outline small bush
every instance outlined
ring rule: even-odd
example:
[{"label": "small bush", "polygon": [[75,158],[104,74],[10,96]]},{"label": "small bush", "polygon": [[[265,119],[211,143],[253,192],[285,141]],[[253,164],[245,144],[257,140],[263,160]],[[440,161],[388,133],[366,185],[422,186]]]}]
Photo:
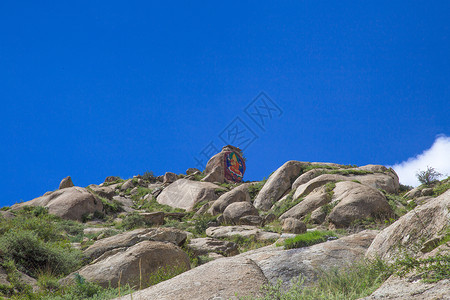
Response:
[{"label": "small bush", "polygon": [[253,236],[249,237],[245,237],[240,235],[235,235],[230,238],[226,238],[226,240],[236,243],[238,245],[240,253],[260,248],[272,244],[276,241],[271,239],[269,240],[258,240]]},{"label": "small bush", "polygon": [[153,183],[157,181],[157,178],[152,171],[147,171],[142,175],[142,179],[151,182],[149,183]]},{"label": "small bush", "polygon": [[439,254],[434,257],[432,257],[425,259],[418,259],[408,255],[401,259],[398,259],[395,264],[397,270],[397,275],[404,276],[410,272],[415,271],[422,280],[429,283],[436,282],[441,280],[450,278],[450,255],[441,255]]},{"label": "small bush", "polygon": [[443,175],[437,171],[437,170],[432,167],[428,166],[426,170],[424,171],[418,171],[416,174],[417,179],[418,179],[421,184],[429,185],[432,183],[436,182]]},{"label": "small bush", "polygon": [[158,270],[150,275],[146,284],[146,286],[151,286],[172,278],[188,270],[183,266],[179,265],[177,266],[167,266],[159,268]]},{"label": "small bush", "polygon": [[119,227],[120,227],[126,230],[131,230],[136,228],[143,227],[146,225],[144,217],[140,215],[137,213],[130,213],[132,214],[128,214],[123,220]]},{"label": "small bush", "polygon": [[286,239],[284,242],[284,246],[286,249],[290,249],[310,246],[316,244],[324,242],[332,238],[337,238],[337,235],[332,231],[325,231],[313,230],[315,231],[310,231],[303,234],[300,234],[292,238]]},{"label": "small bush", "polygon": [[81,251],[71,248],[69,243],[64,241],[54,242],[46,242],[35,232],[28,230],[12,230],[0,237],[0,250],[4,256],[9,258],[15,262],[19,270],[31,276],[37,276],[41,270],[48,270],[54,274],[68,274],[81,264]]}]

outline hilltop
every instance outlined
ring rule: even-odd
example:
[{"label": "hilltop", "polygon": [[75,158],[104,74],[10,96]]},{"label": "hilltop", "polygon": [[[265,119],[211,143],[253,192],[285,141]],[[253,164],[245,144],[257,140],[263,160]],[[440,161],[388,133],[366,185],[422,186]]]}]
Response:
[{"label": "hilltop", "polygon": [[[75,186],[70,177],[63,179],[58,190],[45,193],[42,197],[0,209],[0,295],[6,298],[55,299],[181,299],[281,299],[328,299],[332,297],[339,299],[446,299],[450,293],[450,212],[450,178],[413,189],[399,184],[399,178],[393,170],[380,165],[359,166],[297,161],[288,161],[262,181],[244,182],[245,162],[238,148],[225,148],[212,159],[204,172],[191,168],[184,174],[166,173],[159,177],[150,172],[127,179],[111,176],[102,183],[81,187]],[[232,165],[222,166],[224,153],[228,155]],[[226,173],[227,166],[234,170],[232,175]]]}]

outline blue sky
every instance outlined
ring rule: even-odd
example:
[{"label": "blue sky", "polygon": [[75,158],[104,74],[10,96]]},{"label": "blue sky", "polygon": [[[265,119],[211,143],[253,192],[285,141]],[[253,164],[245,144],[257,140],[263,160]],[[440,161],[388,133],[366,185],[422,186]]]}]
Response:
[{"label": "blue sky", "polygon": [[[233,143],[244,148],[248,166],[244,180],[261,180],[288,160],[321,161],[363,165],[368,163],[395,165],[416,157],[434,145],[439,138],[445,141],[450,134],[449,104],[450,90],[450,1],[384,1],[355,3],[351,1],[266,1],[215,3],[206,1],[150,3],[146,1],[78,1],[74,3],[63,1],[1,1],[0,6],[0,98],[2,102],[0,113],[0,182],[1,188],[0,205],[10,205],[20,200],[28,201],[58,187],[61,178],[70,175],[76,185],[100,184],[110,174],[126,178],[151,170],[158,175],[168,171],[181,173],[194,166],[211,144],[219,148],[232,138],[233,128],[241,134]],[[259,96],[262,91],[268,96],[265,103],[276,110],[264,110]],[[245,113],[259,107],[260,117]],[[441,159],[450,156],[447,145]]]}]

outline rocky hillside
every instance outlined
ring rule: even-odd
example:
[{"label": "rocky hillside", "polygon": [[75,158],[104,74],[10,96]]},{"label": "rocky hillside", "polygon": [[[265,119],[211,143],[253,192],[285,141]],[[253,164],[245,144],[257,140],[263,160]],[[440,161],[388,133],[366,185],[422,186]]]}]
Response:
[{"label": "rocky hillside", "polygon": [[[110,176],[100,185],[92,184],[85,188],[74,186],[70,177],[63,179],[58,190],[49,192],[38,198],[0,209],[0,295],[5,298],[58,299],[270,299],[304,299],[450,299],[450,190],[450,179],[411,190],[399,184],[399,178],[393,170],[380,165],[352,166],[327,163],[288,161],[261,182],[238,182],[246,169],[238,166],[230,178],[221,166],[222,155],[211,158],[217,165],[208,167],[203,173],[196,169],[188,169],[185,174],[167,173],[156,178],[150,171],[127,180]],[[243,157],[231,155],[232,163],[241,162]]]}]

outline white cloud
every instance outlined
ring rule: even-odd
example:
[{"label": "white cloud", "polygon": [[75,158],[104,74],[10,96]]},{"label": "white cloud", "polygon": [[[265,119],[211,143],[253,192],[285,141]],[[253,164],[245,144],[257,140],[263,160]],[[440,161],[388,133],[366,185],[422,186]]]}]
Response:
[{"label": "white cloud", "polygon": [[431,147],[420,154],[407,160],[393,166],[391,166],[397,173],[402,184],[413,186],[417,186],[420,184],[416,177],[417,170],[426,170],[427,166],[433,167],[439,172],[447,176],[450,176],[450,137],[443,135],[439,135],[436,139]]}]

